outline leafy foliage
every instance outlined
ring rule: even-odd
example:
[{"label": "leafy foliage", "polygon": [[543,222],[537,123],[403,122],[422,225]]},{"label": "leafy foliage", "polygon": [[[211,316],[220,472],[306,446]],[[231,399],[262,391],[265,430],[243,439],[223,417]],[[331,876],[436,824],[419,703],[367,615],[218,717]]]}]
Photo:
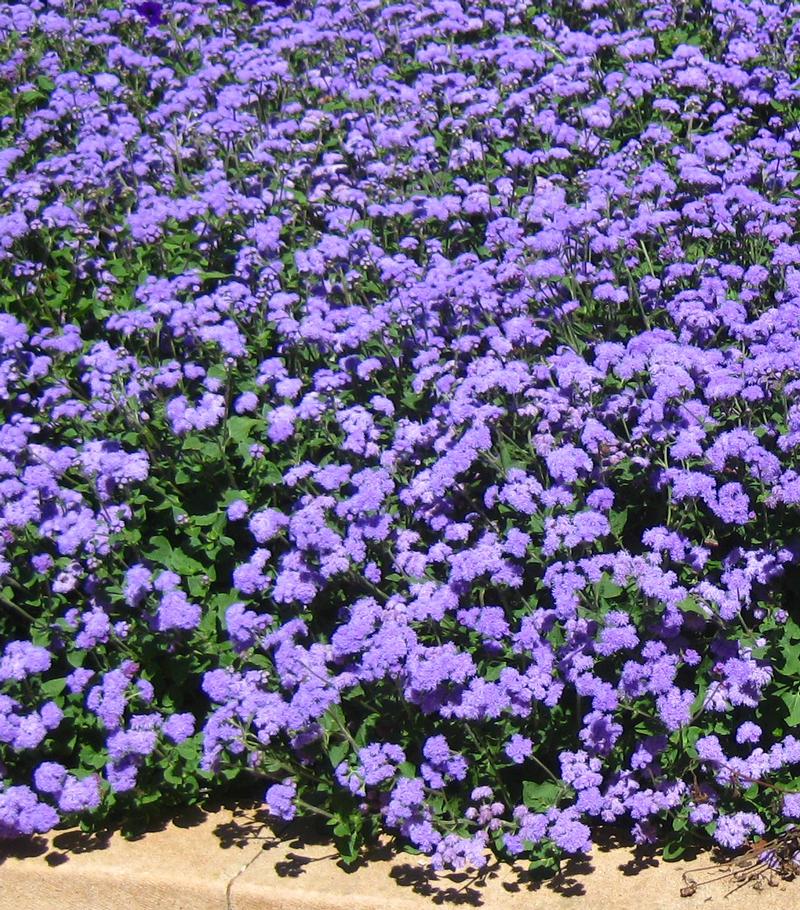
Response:
[{"label": "leafy foliage", "polygon": [[753,2],[420,3],[116,2],[0,4],[0,837],[45,831],[63,822],[141,821],[154,806],[185,804],[256,777],[273,816],[322,815],[347,864],[384,829],[440,867],[484,866],[488,851],[546,870],[590,846],[593,827],[619,823],[675,860],[697,836],[734,850],[767,830],[779,836],[800,813],[798,557],[800,298],[798,9]]}]

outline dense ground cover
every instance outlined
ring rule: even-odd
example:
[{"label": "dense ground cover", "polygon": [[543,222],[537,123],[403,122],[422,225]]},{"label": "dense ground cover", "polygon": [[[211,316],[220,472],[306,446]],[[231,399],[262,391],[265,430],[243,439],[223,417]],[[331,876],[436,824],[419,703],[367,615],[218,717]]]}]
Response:
[{"label": "dense ground cover", "polygon": [[800,520],[800,244],[798,240],[800,4],[734,0],[683,2],[378,2],[33,2],[0,6],[0,772],[0,836],[34,833],[60,823],[142,813],[150,803],[190,802],[240,776],[263,776],[268,809],[283,820],[308,811],[326,815],[346,858],[383,829],[445,866],[482,865],[488,850],[541,863],[589,848],[592,828],[615,823],[677,855],[695,833],[733,849],[800,816],[800,610],[797,598]]}]

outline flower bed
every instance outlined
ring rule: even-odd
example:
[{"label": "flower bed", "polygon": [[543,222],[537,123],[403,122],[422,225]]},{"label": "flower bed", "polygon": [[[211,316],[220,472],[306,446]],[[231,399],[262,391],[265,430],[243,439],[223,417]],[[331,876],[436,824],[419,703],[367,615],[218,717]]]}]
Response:
[{"label": "flower bed", "polygon": [[676,857],[696,834],[731,849],[800,818],[800,628],[797,595],[800,409],[799,87],[800,5],[750,1],[521,3],[510,0],[255,2],[33,3],[0,6],[0,402],[0,836],[26,835],[83,817],[88,826],[145,813],[149,804],[190,803],[242,776],[261,775],[272,814],[323,813],[347,861],[383,829],[442,868],[485,864],[488,851],[545,865],[590,848],[592,828],[619,823]]}]

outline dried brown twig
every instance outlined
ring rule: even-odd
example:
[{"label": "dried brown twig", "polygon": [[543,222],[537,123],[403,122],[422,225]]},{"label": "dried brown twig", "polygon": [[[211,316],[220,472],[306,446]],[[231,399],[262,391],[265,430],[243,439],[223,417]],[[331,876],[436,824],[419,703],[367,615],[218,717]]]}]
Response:
[{"label": "dried brown twig", "polygon": [[[721,864],[715,863],[689,870],[683,873],[683,886],[680,890],[681,897],[689,897],[694,895],[700,887],[728,878],[736,884],[724,896],[728,896],[748,884],[752,884],[755,890],[761,890],[766,886],[776,887],[780,880],[791,880],[800,873],[800,830],[790,830],[770,840],[762,839],[757,842],[743,854],[735,859]],[[719,873],[702,881],[695,878],[696,873]]]}]

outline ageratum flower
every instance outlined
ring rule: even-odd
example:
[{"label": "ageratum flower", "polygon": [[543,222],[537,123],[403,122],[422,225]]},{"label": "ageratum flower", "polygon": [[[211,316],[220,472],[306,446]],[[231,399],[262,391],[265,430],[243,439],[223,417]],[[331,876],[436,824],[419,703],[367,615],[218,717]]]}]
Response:
[{"label": "ageratum flower", "polygon": [[[85,0],[70,9],[3,6],[0,21],[10,51],[0,67],[11,107],[0,120],[10,139],[0,154],[0,267],[11,310],[0,316],[0,836],[31,833],[127,796],[132,807],[153,793],[186,794],[243,773],[278,778],[266,800],[283,819],[317,808],[384,826],[444,866],[483,865],[489,851],[534,859],[589,849],[592,828],[626,823],[637,843],[652,843],[674,816],[717,829],[717,843],[732,848],[787,824],[800,745],[788,731],[796,713],[790,684],[797,639],[792,593],[800,496],[800,259],[796,201],[797,39],[791,17],[736,0],[704,9],[702,30],[677,2],[633,3],[625,28],[596,4],[535,4],[523,14],[495,4],[255,3],[137,4],[116,11]],[[63,66],[64,36],[83,64]],[[751,805],[743,781],[758,781],[758,806]],[[109,758],[97,776],[101,739]]]}]

